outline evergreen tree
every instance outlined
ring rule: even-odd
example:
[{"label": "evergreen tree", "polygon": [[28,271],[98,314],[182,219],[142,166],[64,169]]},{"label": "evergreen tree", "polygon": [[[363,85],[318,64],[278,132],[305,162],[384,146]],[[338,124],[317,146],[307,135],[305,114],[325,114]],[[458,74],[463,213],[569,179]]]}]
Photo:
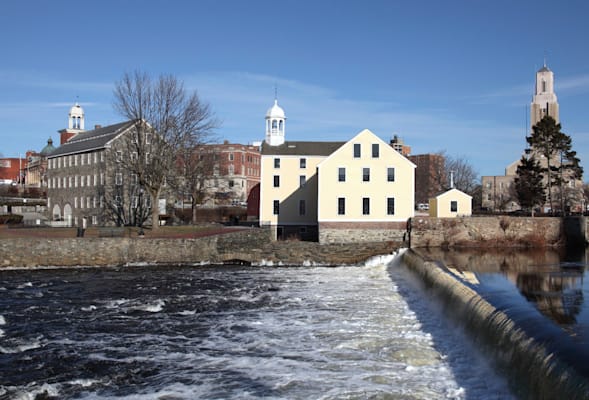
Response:
[{"label": "evergreen tree", "polygon": [[515,190],[518,201],[520,205],[523,209],[530,210],[533,217],[535,207],[543,205],[546,200],[544,184],[543,183],[544,175],[543,177],[544,168],[542,168],[540,164],[533,156],[528,158],[522,156],[522,158],[516,172],[516,176],[514,181],[515,185]]},{"label": "evergreen tree", "polygon": [[572,150],[572,141],[570,137],[561,131],[561,125],[557,123],[551,116],[546,116],[533,127],[533,133],[526,139],[534,152],[538,155],[543,156],[546,163],[544,170],[547,175],[547,179],[546,183],[548,200],[551,210],[554,210],[553,197],[553,187],[558,187],[560,190],[561,210],[564,211],[565,195],[564,187],[569,181],[581,178],[583,170],[580,165],[580,161],[576,156],[576,152]]}]

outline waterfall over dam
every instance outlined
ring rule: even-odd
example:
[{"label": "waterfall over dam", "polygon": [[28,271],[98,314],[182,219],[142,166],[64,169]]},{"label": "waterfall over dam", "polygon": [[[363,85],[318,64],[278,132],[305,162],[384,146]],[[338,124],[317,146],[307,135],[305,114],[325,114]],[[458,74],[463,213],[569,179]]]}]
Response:
[{"label": "waterfall over dam", "polygon": [[504,374],[509,377],[510,383],[519,397],[530,399],[589,399],[589,370],[586,365],[587,351],[584,347],[577,346],[572,340],[550,324],[543,324],[528,315],[523,316],[510,308],[509,301],[490,303],[469,285],[467,273],[461,278],[453,273],[441,262],[426,259],[412,249],[403,253],[403,264],[419,277],[428,291],[432,293],[445,314],[463,327]]}]

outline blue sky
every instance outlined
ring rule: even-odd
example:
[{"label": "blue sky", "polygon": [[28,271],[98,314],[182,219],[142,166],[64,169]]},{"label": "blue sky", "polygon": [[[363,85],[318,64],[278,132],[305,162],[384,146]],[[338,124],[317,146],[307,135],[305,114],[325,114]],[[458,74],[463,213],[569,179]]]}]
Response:
[{"label": "blue sky", "polygon": [[246,143],[264,139],[264,113],[272,105],[277,85],[279,103],[287,114],[286,140],[347,140],[366,127],[387,141],[396,133],[412,148],[412,155],[445,150],[448,154],[468,159],[480,175],[502,174],[506,165],[519,158],[525,146],[526,115],[533,92],[535,73],[542,65],[546,53],[548,68],[553,69],[563,131],[571,136],[585,168],[589,171],[589,56],[587,49],[589,1],[410,1],[212,1],[25,1],[7,0],[0,11],[0,153],[6,157],[22,155],[28,149],[41,150],[50,136],[58,143],[57,131],[67,126],[67,111],[78,99],[86,114],[86,127],[116,123],[123,119],[112,109],[112,88],[125,72],[141,69],[151,74],[174,74],[211,105],[222,123],[217,133],[218,140]]}]

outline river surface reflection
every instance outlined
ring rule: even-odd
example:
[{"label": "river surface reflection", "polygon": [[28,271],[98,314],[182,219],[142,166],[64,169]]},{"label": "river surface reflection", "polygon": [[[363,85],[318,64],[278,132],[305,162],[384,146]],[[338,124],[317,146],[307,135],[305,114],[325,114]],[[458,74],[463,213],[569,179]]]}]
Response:
[{"label": "river surface reflection", "polygon": [[558,352],[563,353],[581,367],[583,375],[589,376],[589,368],[583,365],[589,356],[589,299],[588,262],[589,253],[584,248],[561,250],[468,249],[453,250],[431,249],[420,249],[416,251],[429,260],[435,260],[474,289],[492,304],[509,315],[535,337],[550,344]]}]

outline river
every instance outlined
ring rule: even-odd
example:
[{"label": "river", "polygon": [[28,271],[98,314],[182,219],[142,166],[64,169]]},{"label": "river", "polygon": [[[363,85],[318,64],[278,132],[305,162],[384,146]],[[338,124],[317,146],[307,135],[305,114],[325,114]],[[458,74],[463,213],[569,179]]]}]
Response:
[{"label": "river", "polygon": [[287,267],[265,266],[151,266],[18,270],[0,270],[0,399],[443,399],[513,399],[505,379],[496,373],[487,358],[481,355],[463,332],[436,310],[435,304],[393,256],[377,257],[360,266],[325,267],[315,266]]}]

